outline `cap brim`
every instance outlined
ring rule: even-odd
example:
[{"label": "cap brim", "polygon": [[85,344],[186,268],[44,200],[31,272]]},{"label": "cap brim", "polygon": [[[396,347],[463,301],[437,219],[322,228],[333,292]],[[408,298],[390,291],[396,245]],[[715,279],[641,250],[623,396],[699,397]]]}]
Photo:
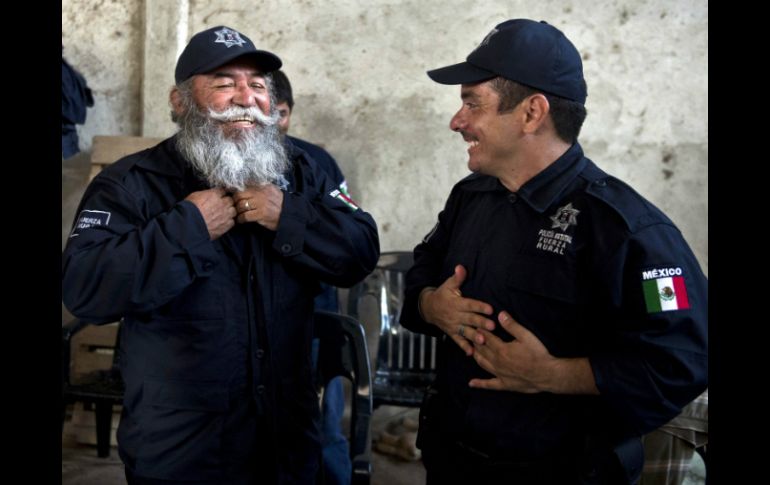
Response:
[{"label": "cap brim", "polygon": [[280,69],[282,65],[282,62],[280,58],[271,52],[258,50],[256,53],[252,54],[256,57],[260,67],[266,72],[274,71]]},{"label": "cap brim", "polygon": [[470,84],[479,82],[490,79],[497,76],[495,73],[475,66],[467,62],[463,62],[457,64],[448,66],[441,68],[427,71],[427,75],[436,82],[449,85],[464,84]]},{"label": "cap brim", "polygon": [[197,74],[202,74],[210,72],[239,58],[250,58],[254,60],[258,68],[263,72],[269,72],[277,70],[282,66],[282,62],[279,57],[269,51],[256,50],[251,52],[241,53],[236,53],[229,55],[220,57],[211,62],[198,67],[187,77]]}]

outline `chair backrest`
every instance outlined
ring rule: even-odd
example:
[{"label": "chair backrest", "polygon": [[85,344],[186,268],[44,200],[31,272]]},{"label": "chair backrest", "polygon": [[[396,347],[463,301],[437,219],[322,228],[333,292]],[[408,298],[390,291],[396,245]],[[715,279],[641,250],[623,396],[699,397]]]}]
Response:
[{"label": "chair backrest", "polygon": [[348,294],[347,313],[363,323],[370,338],[377,337],[373,346],[376,350],[376,357],[372,358],[374,365],[373,389],[374,407],[384,404],[414,407],[419,406],[425,389],[435,378],[438,343],[437,338],[412,332],[401,326],[399,322],[405,287],[405,274],[413,263],[413,253],[404,251],[382,252],[374,271],[360,283],[351,288]]},{"label": "chair backrest", "polygon": [[164,140],[164,138],[133,136],[114,136],[98,135],[93,137],[92,145],[91,164],[91,170],[90,179],[94,176],[106,166],[125,156],[153,146]]},{"label": "chair backrest", "polygon": [[370,381],[371,372],[369,358],[363,326],[350,316],[318,310],[314,313],[314,337],[319,339],[318,360],[316,367],[315,384],[320,397],[324,387],[333,377],[342,376],[350,380],[352,385],[351,399],[350,454],[352,465],[352,484],[369,484],[371,473],[371,418],[373,405]]}]

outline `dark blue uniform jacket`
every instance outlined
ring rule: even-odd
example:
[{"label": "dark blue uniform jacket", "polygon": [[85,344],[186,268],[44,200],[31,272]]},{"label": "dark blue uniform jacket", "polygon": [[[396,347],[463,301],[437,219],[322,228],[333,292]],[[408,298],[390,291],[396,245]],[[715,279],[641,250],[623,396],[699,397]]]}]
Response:
[{"label": "dark blue uniform jacket", "polygon": [[205,479],[218,481],[230,453],[250,449],[251,444],[226,443],[225,429],[238,429],[236,418],[229,414],[234,404],[251,398],[277,434],[258,437],[276,450],[283,473],[301,475],[318,456],[318,399],[311,385],[310,358],[313,300],[319,289],[319,280],[344,288],[358,282],[374,268],[380,251],[375,221],[364,210],[353,210],[331,194],[337,186],[309,161],[304,150],[291,150],[293,164],[277,231],[270,231],[257,224],[237,225],[220,238],[211,242],[202,216],[191,202],[182,200],[192,192],[206,188],[175,149],[173,137],[150,149],[123,158],[100,173],[85,191],[63,259],[62,286],[64,303],[73,314],[83,319],[106,322],[124,318],[121,346],[122,374],[126,384],[124,408],[118,435],[121,457],[140,476],[168,479]]},{"label": "dark blue uniform jacket", "polygon": [[445,437],[455,438],[493,457],[535,460],[581,447],[585,433],[602,427],[620,435],[639,435],[663,425],[708,386],[707,352],[707,281],[694,255],[673,223],[660,211],[623,182],[599,170],[576,142],[563,156],[512,194],[495,178],[474,173],[455,185],[435,228],[415,247],[415,264],[406,277],[406,297],[400,323],[413,331],[441,336],[439,329],[421,319],[417,306],[418,293],[426,286],[440,286],[460,263],[469,271],[462,289],[463,295],[492,304],[497,335],[509,342],[512,338],[497,324],[497,314],[504,309],[537,336],[555,357],[588,357],[601,396],[569,396],[546,393],[528,394],[470,389],[470,379],[492,377],[447,338],[443,338],[437,383],[439,416],[437,426]]}]

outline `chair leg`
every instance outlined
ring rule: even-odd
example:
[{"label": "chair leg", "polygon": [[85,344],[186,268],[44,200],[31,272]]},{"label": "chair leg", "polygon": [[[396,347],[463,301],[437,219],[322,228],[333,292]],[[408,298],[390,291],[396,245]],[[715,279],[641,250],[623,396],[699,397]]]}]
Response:
[{"label": "chair leg", "polygon": [[108,401],[97,401],[95,404],[97,442],[97,449],[98,457],[102,458],[109,457],[110,453],[110,438],[112,422],[112,404]]}]

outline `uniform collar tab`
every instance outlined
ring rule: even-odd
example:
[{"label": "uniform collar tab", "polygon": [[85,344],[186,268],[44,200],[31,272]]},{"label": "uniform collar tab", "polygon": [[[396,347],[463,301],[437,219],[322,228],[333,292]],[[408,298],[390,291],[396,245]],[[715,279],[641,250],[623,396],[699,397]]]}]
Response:
[{"label": "uniform collar tab", "polygon": [[583,169],[586,163],[580,143],[575,142],[565,153],[545,169],[523,185],[517,194],[537,211],[541,213],[548,209],[557,199],[564,190],[578,175]]}]

